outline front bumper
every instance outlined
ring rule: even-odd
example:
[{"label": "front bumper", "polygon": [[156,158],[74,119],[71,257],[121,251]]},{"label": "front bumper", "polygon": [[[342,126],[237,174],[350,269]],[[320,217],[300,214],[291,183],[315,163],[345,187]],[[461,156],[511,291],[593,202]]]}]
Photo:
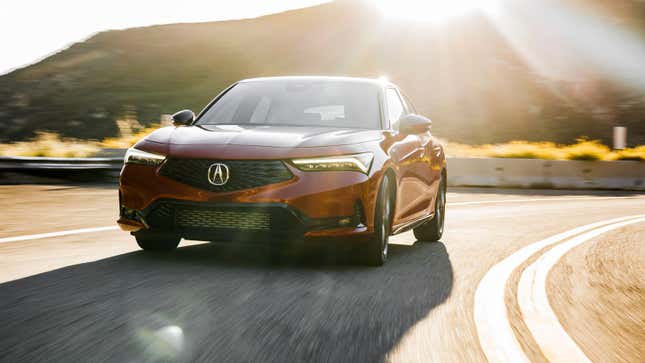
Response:
[{"label": "front bumper", "polygon": [[294,177],[290,180],[257,188],[221,193],[215,193],[190,186],[161,175],[158,168],[136,165],[126,165],[122,171],[119,194],[120,204],[120,217],[118,224],[124,230],[132,232],[148,230],[175,234],[187,239],[204,240],[245,240],[256,239],[289,241],[307,239],[351,237],[361,240],[369,238],[373,232],[370,221],[373,221],[373,205],[376,198],[375,192],[376,176],[369,177],[358,172],[302,172],[292,166],[288,166]]},{"label": "front bumper", "polygon": [[274,241],[298,241],[307,238],[326,237],[369,234],[364,222],[364,214],[357,203],[354,215],[323,218],[311,218],[286,204],[278,203],[218,203],[196,202],[168,199],[160,199],[141,212],[122,207],[119,224],[123,230],[135,232],[146,229],[157,232],[178,235],[184,238],[195,240],[254,240],[258,239]]}]

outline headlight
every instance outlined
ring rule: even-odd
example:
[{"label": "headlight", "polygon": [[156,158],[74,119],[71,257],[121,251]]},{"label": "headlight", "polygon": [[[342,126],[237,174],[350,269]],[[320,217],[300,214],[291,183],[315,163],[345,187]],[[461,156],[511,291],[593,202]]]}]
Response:
[{"label": "headlight", "polygon": [[152,166],[157,166],[161,164],[165,160],[165,156],[157,154],[146,152],[136,149],[132,147],[127,150],[125,155],[124,162],[126,164],[136,164]]},{"label": "headlight", "polygon": [[357,171],[367,174],[370,168],[373,158],[373,154],[368,152],[366,153],[347,155],[325,157],[294,159],[291,161],[297,168],[303,171]]}]

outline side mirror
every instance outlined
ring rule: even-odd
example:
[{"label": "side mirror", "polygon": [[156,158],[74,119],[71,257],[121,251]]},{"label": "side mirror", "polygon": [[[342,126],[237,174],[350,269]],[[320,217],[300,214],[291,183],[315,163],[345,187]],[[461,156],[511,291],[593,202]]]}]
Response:
[{"label": "side mirror", "polygon": [[399,122],[399,128],[402,133],[413,134],[417,134],[424,133],[430,130],[432,123],[432,121],[426,117],[414,114],[409,114],[402,117]]},{"label": "side mirror", "polygon": [[193,111],[189,110],[181,110],[183,111],[179,111],[172,115],[172,120],[174,125],[177,126],[185,125],[189,125],[193,123],[195,119],[195,115]]}]

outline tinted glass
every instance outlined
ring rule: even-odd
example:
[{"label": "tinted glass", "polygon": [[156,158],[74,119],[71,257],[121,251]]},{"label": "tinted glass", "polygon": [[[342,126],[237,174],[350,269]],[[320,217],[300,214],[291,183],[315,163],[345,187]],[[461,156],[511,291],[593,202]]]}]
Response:
[{"label": "tinted glass", "polygon": [[390,123],[394,129],[398,129],[398,122],[400,118],[404,115],[404,107],[397,93],[394,89],[388,88],[386,92],[387,101],[388,107],[388,116]]},{"label": "tinted glass", "polygon": [[340,81],[314,81],[282,80],[280,81],[253,81],[237,84],[216,102],[199,120],[196,124],[273,125],[304,126],[320,126],[375,129],[379,128],[378,86],[367,83]]}]

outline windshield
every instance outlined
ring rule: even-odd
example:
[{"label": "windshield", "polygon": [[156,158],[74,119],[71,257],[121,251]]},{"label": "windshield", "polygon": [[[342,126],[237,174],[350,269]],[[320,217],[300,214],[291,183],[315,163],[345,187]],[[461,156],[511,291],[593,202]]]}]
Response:
[{"label": "windshield", "polygon": [[197,123],[199,125],[267,125],[312,126],[376,129],[380,128],[378,93],[378,87],[368,83],[341,81],[297,80],[278,80],[274,81],[251,81],[237,84],[225,94],[201,116]]}]

